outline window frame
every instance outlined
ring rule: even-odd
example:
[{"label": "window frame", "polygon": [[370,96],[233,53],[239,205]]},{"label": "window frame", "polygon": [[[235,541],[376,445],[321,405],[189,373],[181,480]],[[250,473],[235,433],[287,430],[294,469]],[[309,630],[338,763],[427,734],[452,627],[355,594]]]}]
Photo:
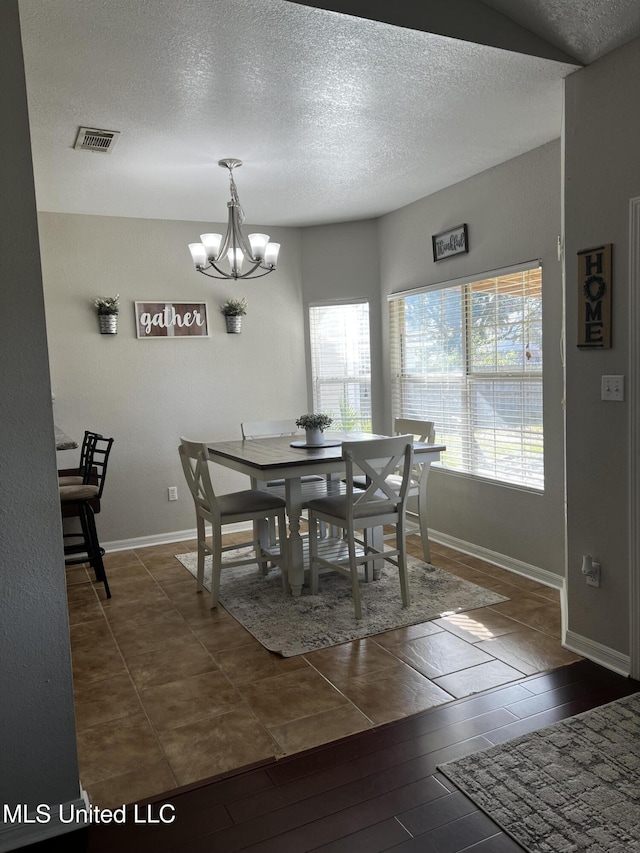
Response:
[{"label": "window frame", "polygon": [[[372,379],[371,324],[372,320],[371,301],[368,297],[347,297],[343,299],[314,300],[307,303],[306,315],[308,350],[308,370],[310,391],[309,396],[312,411],[325,411],[318,401],[317,387],[323,383],[340,382],[359,384],[367,389],[369,400],[369,412],[363,415],[360,411],[357,416],[360,425],[356,428],[360,431],[370,432],[373,414],[372,401]],[[312,313],[313,309],[325,309],[354,306],[365,305],[367,310],[367,327],[369,366],[368,379],[359,377],[335,377],[334,379],[318,380],[314,373],[314,346]],[[339,419],[336,413],[331,413],[334,418],[334,423],[329,429],[341,429]]]},{"label": "window frame", "polygon": [[[441,461],[433,465],[448,474],[484,482],[502,487],[531,492],[539,495],[545,492],[544,436],[544,358],[539,369],[523,370],[477,371],[473,365],[471,339],[473,331],[470,308],[473,293],[470,285],[490,279],[539,269],[542,278],[542,261],[536,259],[507,267],[422,286],[408,290],[391,293],[387,297],[389,308],[389,358],[392,413],[394,417],[416,417],[417,413],[408,411],[404,403],[407,399],[406,388],[415,382],[416,386],[427,387],[424,376],[413,376],[403,370],[406,363],[407,353],[404,320],[399,317],[401,309],[392,305],[421,294],[460,288],[461,297],[461,354],[460,397],[463,402],[464,428],[460,432],[462,466],[458,467],[447,467],[445,452]],[[482,382],[507,383],[511,380],[520,383],[523,390],[528,383],[535,384],[540,393],[541,455],[540,485],[522,482],[526,475],[523,470],[519,481],[510,480],[473,470],[474,455],[470,445],[474,432],[473,425],[474,409],[470,399],[474,384],[477,388]],[[543,332],[542,291],[540,320]],[[440,440],[436,422],[436,441]]]}]

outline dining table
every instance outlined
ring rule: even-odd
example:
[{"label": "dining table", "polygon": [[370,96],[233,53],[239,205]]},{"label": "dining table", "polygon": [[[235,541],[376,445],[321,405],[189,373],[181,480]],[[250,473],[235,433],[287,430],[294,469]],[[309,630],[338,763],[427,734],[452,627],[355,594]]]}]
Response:
[{"label": "dining table", "polygon": [[[301,528],[303,487],[302,478],[319,474],[323,481],[318,487],[319,491],[331,488],[331,482],[338,484],[345,471],[345,464],[342,453],[342,441],[355,441],[376,439],[384,436],[363,432],[325,432],[325,440],[323,445],[306,446],[303,433],[298,438],[290,436],[236,440],[208,443],[209,461],[250,476],[254,488],[265,488],[268,481],[283,480],[288,522],[287,544],[288,548],[288,584],[292,595],[299,596],[304,585],[305,551]],[[421,491],[420,507],[425,507],[426,485],[431,463],[439,460],[446,446],[441,444],[430,444],[414,441],[414,463],[421,463],[420,487]]]}]

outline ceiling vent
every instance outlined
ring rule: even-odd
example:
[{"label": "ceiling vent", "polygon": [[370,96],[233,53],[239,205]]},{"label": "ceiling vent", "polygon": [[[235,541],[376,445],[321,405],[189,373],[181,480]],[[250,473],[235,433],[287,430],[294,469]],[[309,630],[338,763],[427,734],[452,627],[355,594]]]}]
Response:
[{"label": "ceiling vent", "polygon": [[75,149],[85,150],[97,152],[108,153],[112,150],[121,132],[92,128],[80,127],[78,133],[74,146]]}]

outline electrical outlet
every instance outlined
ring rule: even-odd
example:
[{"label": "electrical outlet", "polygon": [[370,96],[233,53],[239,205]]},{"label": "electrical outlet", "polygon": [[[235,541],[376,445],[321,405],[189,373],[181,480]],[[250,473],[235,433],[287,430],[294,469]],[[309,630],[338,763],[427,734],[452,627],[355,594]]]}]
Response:
[{"label": "electrical outlet", "polygon": [[168,500],[171,501],[177,501],[178,499],[178,493],[176,485],[171,487],[168,487]]},{"label": "electrical outlet", "polygon": [[624,375],[602,375],[601,380],[601,400],[612,401],[624,401]]},{"label": "electrical outlet", "polygon": [[586,583],[591,586],[600,588],[600,564],[594,562],[592,573],[586,576]]}]

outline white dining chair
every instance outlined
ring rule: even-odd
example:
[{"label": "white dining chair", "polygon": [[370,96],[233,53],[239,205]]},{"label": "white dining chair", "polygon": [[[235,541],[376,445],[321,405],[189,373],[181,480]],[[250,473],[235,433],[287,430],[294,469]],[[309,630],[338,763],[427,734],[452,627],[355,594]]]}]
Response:
[{"label": "white dining chair", "polygon": [[[423,497],[425,490],[420,488],[424,462],[418,461],[417,457],[414,457],[408,494],[408,498],[418,498],[417,509],[418,523],[424,560],[430,562],[430,548],[427,519],[427,509]],[[416,419],[396,418],[394,422],[394,431],[395,435],[412,434],[417,441],[430,444],[435,444],[435,422]],[[354,482],[355,487],[366,488],[366,478],[357,475]],[[399,472],[395,472],[389,476],[389,483],[398,482],[401,476]],[[385,538],[392,538],[392,533]]]},{"label": "white dining chair", "polygon": [[[362,618],[358,568],[362,564],[365,568],[365,579],[371,580],[374,561],[384,560],[393,564],[398,570],[403,608],[411,605],[406,555],[406,531],[405,518],[413,455],[413,436],[409,434],[393,437],[343,443],[342,447],[346,470],[346,495],[316,499],[308,502],[310,547],[310,586],[312,594],[317,594],[319,587],[319,568],[330,568],[350,578],[356,619]],[[322,540],[317,536],[317,526],[320,521],[344,531],[344,537],[334,552],[329,550],[321,551]],[[395,548],[374,547],[370,530],[392,524],[395,528]],[[354,476],[365,476],[367,487],[361,490],[354,485]],[[401,473],[398,480],[392,479],[390,475],[399,469]],[[361,539],[356,536],[357,531],[364,531]]]},{"label": "white dining chair", "polygon": [[[211,480],[207,443],[191,441],[181,437],[178,449],[186,480],[195,503],[197,526],[197,592],[201,593],[203,589],[205,555],[212,555],[211,608],[217,608],[222,568],[258,563],[263,574],[268,571],[268,562],[277,562],[281,569],[284,590],[288,592],[285,503],[283,499],[267,492],[253,489],[220,495],[216,495]],[[222,546],[222,529],[224,525],[252,520],[254,524],[254,539],[248,543]],[[278,553],[265,552],[259,539],[257,522],[276,519],[278,525],[279,547]],[[222,562],[223,553],[248,545],[253,547],[256,556]],[[206,540],[206,522],[211,526],[211,545]]]}]

